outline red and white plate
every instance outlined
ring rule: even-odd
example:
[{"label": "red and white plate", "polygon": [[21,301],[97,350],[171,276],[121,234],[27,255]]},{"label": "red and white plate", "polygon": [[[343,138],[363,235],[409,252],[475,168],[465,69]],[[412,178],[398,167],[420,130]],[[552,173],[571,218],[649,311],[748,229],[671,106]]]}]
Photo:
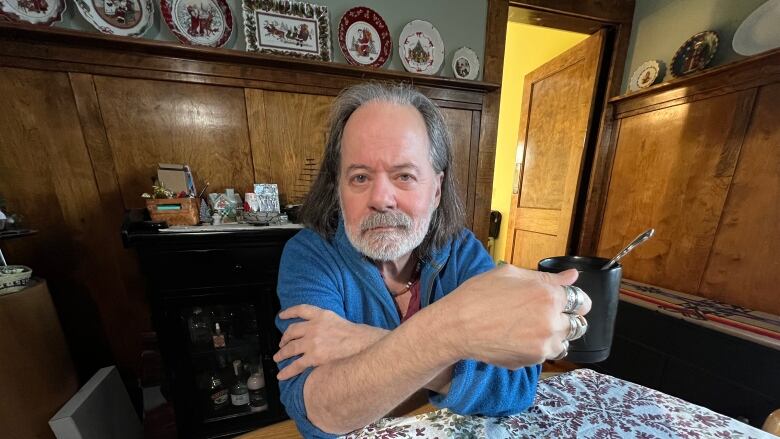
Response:
[{"label": "red and white plate", "polygon": [[50,25],[61,20],[64,11],[66,7],[65,0],[0,0],[0,18],[5,17],[12,21],[22,21],[34,24]]},{"label": "red and white plate", "polygon": [[431,75],[436,74],[440,69],[445,57],[445,49],[443,41],[438,31],[431,23],[421,20],[414,20],[407,24],[403,29],[399,38],[399,54],[406,70],[410,72]]},{"label": "red and white plate", "polygon": [[172,33],[184,44],[214,47],[221,47],[230,39],[233,29],[233,19],[231,11],[225,0],[160,0],[160,7],[163,16]]},{"label": "red and white plate", "polygon": [[105,34],[124,36],[139,37],[147,31],[153,22],[154,10],[152,0],[74,0],[82,16],[93,26],[101,32]]},{"label": "red and white plate", "polygon": [[339,45],[344,56],[349,64],[376,67],[382,67],[390,58],[392,51],[392,38],[385,22],[381,16],[372,9],[365,7],[355,7],[348,10],[342,17],[339,24],[338,35]]}]

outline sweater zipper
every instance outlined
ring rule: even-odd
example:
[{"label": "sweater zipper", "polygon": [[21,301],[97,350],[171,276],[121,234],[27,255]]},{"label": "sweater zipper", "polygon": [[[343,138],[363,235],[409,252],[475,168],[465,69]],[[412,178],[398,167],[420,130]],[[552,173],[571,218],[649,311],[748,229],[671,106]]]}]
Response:
[{"label": "sweater zipper", "polygon": [[439,265],[434,263],[431,263],[435,270],[433,274],[430,278],[428,285],[426,285],[425,294],[425,300],[422,304],[421,308],[427,306],[431,304],[431,296],[433,283],[439,273],[443,267],[443,265]]}]

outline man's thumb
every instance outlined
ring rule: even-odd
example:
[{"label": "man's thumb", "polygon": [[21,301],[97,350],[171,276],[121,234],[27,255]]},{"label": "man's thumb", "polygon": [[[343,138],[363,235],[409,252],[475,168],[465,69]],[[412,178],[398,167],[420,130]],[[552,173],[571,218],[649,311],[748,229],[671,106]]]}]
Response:
[{"label": "man's thumb", "polygon": [[569,269],[562,272],[556,273],[544,273],[549,275],[545,280],[556,285],[570,285],[574,283],[577,279],[579,274],[576,269]]}]

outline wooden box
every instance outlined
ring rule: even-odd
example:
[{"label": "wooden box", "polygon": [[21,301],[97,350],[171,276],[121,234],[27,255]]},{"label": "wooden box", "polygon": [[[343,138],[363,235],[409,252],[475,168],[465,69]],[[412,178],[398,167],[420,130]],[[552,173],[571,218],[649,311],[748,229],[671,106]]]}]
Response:
[{"label": "wooden box", "polygon": [[175,198],[171,199],[150,199],[146,200],[146,206],[153,221],[165,221],[170,225],[198,225],[200,221],[199,206],[200,199],[196,198]]}]

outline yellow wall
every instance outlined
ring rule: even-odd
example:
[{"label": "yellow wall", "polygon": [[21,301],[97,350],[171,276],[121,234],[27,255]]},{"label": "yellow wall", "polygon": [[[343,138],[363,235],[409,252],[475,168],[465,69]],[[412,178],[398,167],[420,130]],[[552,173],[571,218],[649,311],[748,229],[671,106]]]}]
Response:
[{"label": "yellow wall", "polygon": [[515,159],[517,144],[524,76],[551,59],[585,39],[588,35],[529,25],[508,21],[501,94],[493,188],[491,209],[502,213],[502,221],[500,231],[493,254],[496,260],[503,260],[506,244],[507,227],[509,220]]}]

